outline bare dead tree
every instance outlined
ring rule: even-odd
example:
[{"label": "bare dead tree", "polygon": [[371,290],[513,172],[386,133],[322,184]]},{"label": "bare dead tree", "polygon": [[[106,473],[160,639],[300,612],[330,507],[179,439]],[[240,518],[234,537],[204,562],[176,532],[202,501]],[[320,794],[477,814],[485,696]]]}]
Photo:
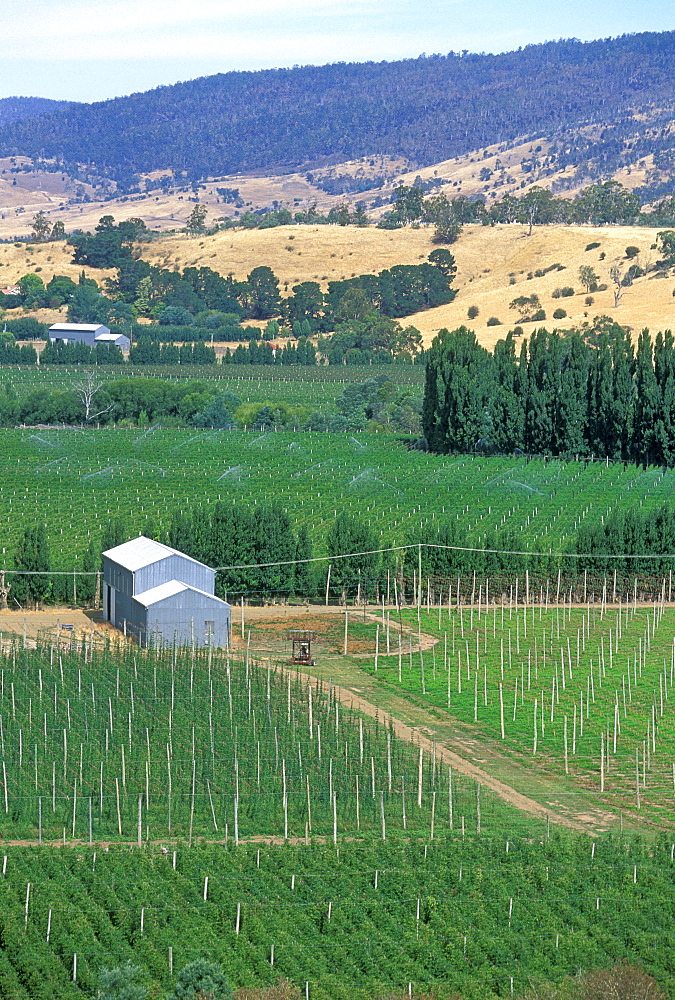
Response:
[{"label": "bare dead tree", "polygon": [[614,298],[614,308],[618,307],[620,301],[624,290],[623,280],[624,276],[622,267],[618,264],[613,264],[609,272],[610,278],[614,286],[613,292]]},{"label": "bare dead tree", "polygon": [[110,411],[113,406],[112,402],[96,412],[92,412],[94,404],[95,397],[103,387],[104,383],[98,379],[92,371],[84,375],[81,380],[72,384],[73,389],[80,400],[85,410],[85,422],[89,422],[97,418]]}]

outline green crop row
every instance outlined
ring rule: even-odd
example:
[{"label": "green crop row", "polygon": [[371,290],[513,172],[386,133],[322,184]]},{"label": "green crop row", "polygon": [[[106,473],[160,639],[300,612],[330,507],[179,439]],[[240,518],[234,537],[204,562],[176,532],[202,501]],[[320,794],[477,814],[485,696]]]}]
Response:
[{"label": "green crop row", "polygon": [[313,1000],[431,994],[442,999],[459,995],[472,1000],[522,993],[534,984],[620,961],[641,962],[673,996],[672,923],[675,913],[675,872],[671,843],[664,841],[647,850],[638,841],[605,839],[597,842],[555,836],[551,840],[477,837],[420,842],[290,846],[181,846],[162,855],[159,847],[98,849],[6,848],[0,891],[0,987],[5,998],[76,998],[93,995],[100,969],[131,961],[140,967],[153,997],[164,998],[175,983],[175,972],[200,957],[221,963],[233,987],[261,986],[285,978]]},{"label": "green crop row", "polygon": [[[472,727],[502,752],[512,754],[550,776],[567,774],[579,788],[592,791],[600,804],[634,819],[663,826],[675,820],[675,611],[656,605],[647,608],[634,605],[632,593],[611,607],[598,603],[547,608],[545,604],[515,604],[512,593],[493,595],[491,607],[449,608],[445,605],[432,611],[405,612],[369,629],[379,629],[377,679],[411,692]],[[421,651],[413,637],[417,629],[438,639],[433,648]],[[361,665],[374,674],[374,659],[368,658]],[[402,635],[400,622],[411,631]]]}]

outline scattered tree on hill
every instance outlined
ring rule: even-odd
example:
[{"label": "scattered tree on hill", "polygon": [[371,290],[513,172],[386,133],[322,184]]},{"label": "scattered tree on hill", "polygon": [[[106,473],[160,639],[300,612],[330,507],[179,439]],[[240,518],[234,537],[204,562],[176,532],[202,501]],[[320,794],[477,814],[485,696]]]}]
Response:
[{"label": "scattered tree on hill", "polygon": [[21,294],[24,298],[24,306],[26,309],[37,308],[41,305],[46,295],[46,291],[44,283],[40,277],[34,273],[30,273],[21,277],[18,283]]},{"label": "scattered tree on hill", "polygon": [[537,294],[533,294],[528,296],[523,295],[515,298],[510,303],[509,308],[519,310],[521,322],[525,322],[533,320],[541,307],[541,303]]},{"label": "scattered tree on hill", "polygon": [[51,231],[51,227],[49,222],[44,213],[45,212],[40,211],[33,218],[31,239],[40,242],[47,240],[49,238]]},{"label": "scattered tree on hill", "polygon": [[624,275],[622,267],[618,264],[615,264],[610,267],[609,274],[613,287],[614,307],[617,308],[622,297],[624,287]]},{"label": "scattered tree on hill", "polygon": [[657,249],[662,255],[664,264],[671,266],[675,265],[675,230],[667,230],[657,233],[656,240]]},{"label": "scattered tree on hill", "polygon": [[206,224],[207,208],[197,203],[192,210],[186,222],[186,229],[189,234],[196,235],[204,232],[206,228]]},{"label": "scattered tree on hill", "polygon": [[582,265],[579,269],[579,280],[589,294],[590,293],[596,291],[599,278],[591,265]]},{"label": "scattered tree on hill", "polygon": [[270,267],[266,266],[258,266],[251,271],[247,278],[248,286],[248,315],[253,318],[266,319],[280,314],[281,302],[279,292],[279,281]]}]

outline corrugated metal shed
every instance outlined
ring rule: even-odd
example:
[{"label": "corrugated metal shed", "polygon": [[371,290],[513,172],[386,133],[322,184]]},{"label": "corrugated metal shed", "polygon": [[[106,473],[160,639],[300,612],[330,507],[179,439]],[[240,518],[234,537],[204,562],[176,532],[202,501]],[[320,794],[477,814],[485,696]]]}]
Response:
[{"label": "corrugated metal shed", "polygon": [[[145,606],[149,607],[156,603],[189,589],[196,589],[176,580],[172,580],[157,586],[143,593],[134,595],[134,599]],[[198,593],[204,593],[199,590]]]},{"label": "corrugated metal shed", "polygon": [[109,328],[103,324],[88,324],[66,323],[55,323],[50,327],[50,331],[61,332],[90,332],[95,333],[99,331],[106,333],[110,333]]},{"label": "corrugated metal shed", "polygon": [[103,552],[103,601],[104,617],[114,625],[137,637],[141,644],[210,644],[225,647],[229,642],[230,605],[214,596],[215,570],[173,548],[142,536]]}]

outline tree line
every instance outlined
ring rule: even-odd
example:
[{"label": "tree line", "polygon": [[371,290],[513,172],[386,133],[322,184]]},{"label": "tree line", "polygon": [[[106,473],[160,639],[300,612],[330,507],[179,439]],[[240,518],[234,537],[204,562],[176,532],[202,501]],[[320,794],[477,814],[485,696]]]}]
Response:
[{"label": "tree line", "polygon": [[[278,505],[263,503],[246,508],[221,502],[208,509],[174,511],[166,531],[151,523],[145,526],[145,533],[217,569],[215,594],[236,604],[239,599],[328,599],[334,602],[378,600],[388,591],[390,600],[412,601],[420,584],[460,586],[465,598],[474,581],[492,580],[495,589],[528,572],[533,586],[562,579],[577,588],[586,575],[596,582],[607,578],[620,593],[632,591],[636,580],[667,578],[675,566],[675,507],[667,503],[652,511],[614,511],[600,522],[581,525],[564,553],[521,553],[523,540],[510,531],[490,531],[470,540],[459,520],[450,516],[415,531],[406,540],[409,548],[390,553],[379,535],[360,517],[342,511],[329,525],[322,559],[314,561],[315,550],[306,526],[293,527],[288,512]],[[127,540],[127,527],[121,517],[108,520],[99,538],[92,538],[82,560],[80,573],[53,573],[46,526],[39,522],[26,528],[15,547],[13,563],[18,573],[9,576],[11,607],[47,603],[93,603],[97,594],[97,575],[102,569],[101,553]],[[611,555],[645,557],[612,559]]]},{"label": "tree line", "polygon": [[[644,212],[639,196],[615,180],[607,180],[584,187],[574,198],[557,196],[550,190],[537,185],[530,186],[522,195],[508,193],[488,204],[482,193],[467,199],[463,194],[451,199],[443,192],[424,198],[424,187],[415,183],[410,186],[401,185],[394,191],[394,206],[378,224],[379,228],[394,229],[421,222],[435,226],[433,240],[437,243],[452,244],[459,236],[465,223],[485,225],[520,223],[528,226],[530,235],[534,226],[552,224],[626,225],[634,224],[656,228],[675,225],[675,198],[664,198]],[[493,172],[484,166],[479,173],[487,180]]]},{"label": "tree line", "polygon": [[[582,522],[577,532],[576,550],[579,554],[576,563],[579,574],[586,571],[600,575],[613,576],[615,571],[622,589],[632,588],[634,577],[643,575],[666,576],[675,569],[675,507],[667,502],[655,509],[641,510],[630,507],[625,510],[613,511],[599,522],[591,523]],[[629,560],[606,558],[613,555],[645,556],[660,556],[664,558],[633,558]]]},{"label": "tree line", "polygon": [[540,455],[594,457],[668,466],[675,466],[675,350],[672,332],[658,333],[654,341],[647,329],[640,332],[635,343],[622,327],[608,320],[599,327],[596,344],[577,333],[548,332],[544,327],[534,331],[517,352],[513,331],[496,344],[493,354],[478,344],[475,334],[465,328],[441,331],[428,350],[423,410],[423,429],[430,449],[437,452],[523,452]]}]

